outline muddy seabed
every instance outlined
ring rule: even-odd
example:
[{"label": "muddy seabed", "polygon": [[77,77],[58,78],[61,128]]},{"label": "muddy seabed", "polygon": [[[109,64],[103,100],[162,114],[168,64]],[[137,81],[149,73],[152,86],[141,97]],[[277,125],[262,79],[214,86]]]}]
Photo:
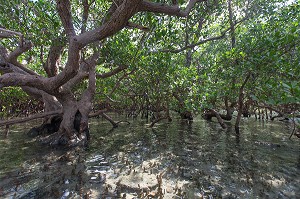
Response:
[{"label": "muddy seabed", "polygon": [[88,148],[84,149],[63,150],[42,146],[26,136],[26,132],[32,127],[32,123],[13,127],[8,138],[0,138],[0,198],[131,198],[261,198],[300,198],[300,140],[296,138],[288,139],[291,132],[291,125],[281,122],[256,121],[252,119],[245,119],[242,124],[240,136],[236,136],[233,127],[223,131],[216,122],[208,122],[198,118],[192,123],[178,120],[168,124],[159,124],[152,129],[148,128],[145,121],[139,120],[130,121],[130,125],[125,124],[113,130],[108,122],[95,118],[91,122],[91,132],[92,140]]}]

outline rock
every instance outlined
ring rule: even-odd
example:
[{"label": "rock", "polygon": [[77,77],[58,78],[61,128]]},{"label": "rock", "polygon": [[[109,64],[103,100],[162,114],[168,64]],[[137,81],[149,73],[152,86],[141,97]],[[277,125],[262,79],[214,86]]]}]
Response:
[{"label": "rock", "polygon": [[158,185],[156,175],[152,174],[142,173],[133,173],[127,176],[124,176],[120,178],[120,186],[121,188],[125,188],[133,191],[136,192],[140,191],[141,189],[148,190],[146,189],[151,189],[151,190],[157,187]]},{"label": "rock", "polygon": [[171,186],[167,186],[166,189],[167,194],[168,193],[172,193],[173,192],[173,188]]}]

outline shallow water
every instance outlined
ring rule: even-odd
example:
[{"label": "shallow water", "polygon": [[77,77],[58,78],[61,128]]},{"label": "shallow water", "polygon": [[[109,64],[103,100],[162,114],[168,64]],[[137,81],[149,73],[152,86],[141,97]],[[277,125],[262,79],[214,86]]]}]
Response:
[{"label": "shallow water", "polygon": [[174,119],[172,123],[161,123],[150,129],[145,121],[137,120],[130,120],[131,125],[123,124],[118,128],[111,130],[111,125],[101,119],[92,119],[91,124],[92,141],[88,149],[84,151],[77,149],[70,152],[59,150],[37,145],[34,141],[27,138],[25,134],[32,123],[12,128],[11,133],[7,139],[0,138],[0,197],[9,198],[80,198],[84,195],[94,198],[117,198],[117,196],[123,196],[127,198],[141,198],[147,195],[157,198],[294,198],[300,198],[300,140],[296,138],[288,139],[291,132],[289,125],[283,122],[259,121],[252,119],[244,119],[241,125],[240,136],[235,136],[234,127],[223,131],[217,123],[204,121],[199,117],[192,123]]}]

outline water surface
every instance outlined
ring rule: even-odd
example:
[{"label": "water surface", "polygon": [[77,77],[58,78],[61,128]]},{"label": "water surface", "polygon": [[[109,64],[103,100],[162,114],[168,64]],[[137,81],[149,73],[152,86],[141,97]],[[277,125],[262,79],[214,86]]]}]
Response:
[{"label": "water surface", "polygon": [[[300,198],[300,140],[296,138],[288,139],[291,132],[290,125],[282,122],[272,121],[256,121],[252,119],[243,119],[239,137],[234,132],[234,127],[222,130],[216,122],[208,122],[198,118],[192,123],[175,119],[170,123],[161,123],[152,128],[148,128],[146,121],[129,119],[130,125],[121,124],[119,128],[112,129],[110,124],[100,119],[92,119],[91,124],[92,140],[89,147],[84,151],[77,149],[70,151],[59,150],[39,145],[24,135],[33,123],[12,127],[9,137],[0,139],[0,197],[9,198],[13,197],[26,198],[79,198],[85,195],[94,198],[117,198],[117,196],[123,196],[127,198],[141,198],[147,195],[157,198],[283,198]],[[116,120],[124,120],[124,118],[116,118]]]}]

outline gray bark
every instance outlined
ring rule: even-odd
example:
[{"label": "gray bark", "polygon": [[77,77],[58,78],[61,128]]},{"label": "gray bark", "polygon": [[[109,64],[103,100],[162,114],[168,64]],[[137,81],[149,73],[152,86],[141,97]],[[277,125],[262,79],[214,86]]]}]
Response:
[{"label": "gray bark", "polygon": [[[58,131],[45,142],[58,143],[63,136],[69,146],[81,141],[85,142],[87,138],[88,128],[88,116],[92,109],[92,100],[94,96],[96,78],[107,78],[125,69],[127,66],[121,66],[108,73],[100,74],[95,74],[95,68],[99,54],[97,53],[86,59],[81,57],[83,48],[93,43],[102,41],[106,38],[115,34],[130,24],[129,19],[139,12],[151,12],[186,17],[190,12],[196,3],[201,2],[201,0],[190,0],[185,10],[181,10],[177,4],[169,5],[140,0],[115,0],[103,19],[101,26],[92,30],[86,30],[86,25],[88,18],[89,6],[86,0],[82,1],[84,12],[82,18],[83,25],[81,29],[81,33],[77,35],[73,24],[71,3],[70,0],[56,0],[56,7],[67,38],[67,61],[62,71],[58,72],[59,61],[60,55],[66,43],[57,43],[50,48],[47,60],[43,65],[48,77],[44,77],[20,63],[17,58],[31,48],[33,44],[23,40],[23,35],[17,32],[0,30],[0,37],[20,36],[20,42],[18,47],[14,51],[9,53],[4,47],[0,47],[0,70],[2,74],[0,77],[0,87],[13,86],[17,86],[21,87],[29,94],[44,101],[45,105],[45,113],[53,111],[62,111],[62,120]],[[89,84],[79,100],[75,99],[72,88],[83,80],[88,78]],[[141,26],[136,25],[137,28]]]}]

